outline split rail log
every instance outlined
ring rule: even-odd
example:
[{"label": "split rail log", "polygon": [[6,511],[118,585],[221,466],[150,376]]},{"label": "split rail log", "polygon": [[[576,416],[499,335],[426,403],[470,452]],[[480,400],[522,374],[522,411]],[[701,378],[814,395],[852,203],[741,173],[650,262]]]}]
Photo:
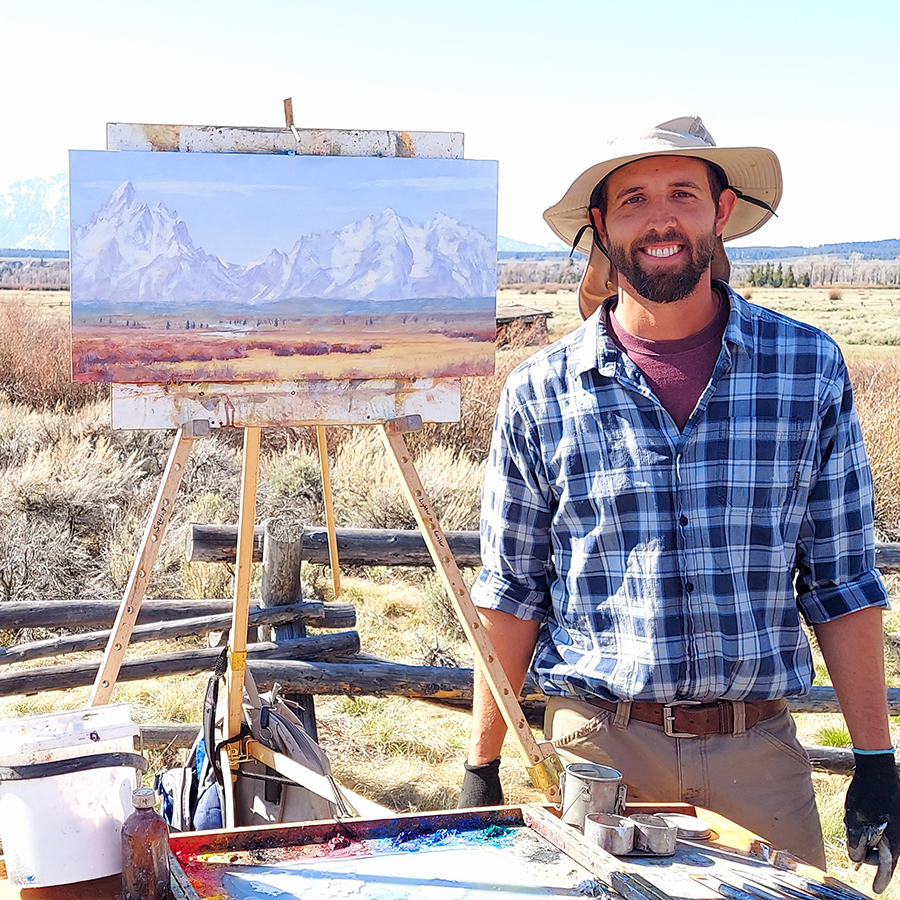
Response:
[{"label": "split rail log", "polygon": [[[264,660],[254,661],[251,668],[258,687],[268,686],[277,681],[282,688],[300,690],[313,694],[327,694],[401,696],[428,701],[458,708],[469,708],[472,695],[472,668],[415,666],[378,660],[373,662],[370,658],[363,661],[349,661],[342,663]],[[833,687],[815,686],[805,696],[787,699],[791,713],[839,713],[840,709]],[[538,725],[542,723],[544,697],[529,675],[521,693],[523,709],[532,724]],[[887,694],[890,715],[900,715],[900,688],[888,688]]]},{"label": "split rail log", "polygon": [[[168,749],[190,749],[199,732],[201,724],[169,724],[141,725],[139,749],[158,751]],[[831,774],[851,774],[854,768],[854,760],[852,750],[806,744],[804,748],[809,756],[813,769]]]},{"label": "split rail log", "polygon": [[[20,644],[0,649],[0,667],[12,663],[105,648],[111,631],[104,630]],[[185,618],[163,623],[153,623],[134,628],[129,643],[133,644],[156,640],[168,640],[230,629],[232,616],[229,612],[217,615],[194,618]],[[306,606],[321,604],[299,604],[268,609],[255,609],[250,612],[249,625],[267,626],[301,619],[310,612]]]},{"label": "split rail log", "polygon": [[[97,674],[97,663],[89,661],[0,673],[0,697],[74,688],[92,684]],[[316,660],[355,655],[360,649],[359,634],[353,631],[334,634],[313,636],[282,643],[267,642],[247,645],[247,660],[276,659],[284,660],[295,659]],[[221,650],[214,648],[183,651],[124,661],[117,680],[121,682],[142,680],[177,674],[211,673]]]},{"label": "split rail log", "polygon": [[[16,601],[0,602],[0,631],[27,628],[99,628],[112,626],[121,602],[117,600],[48,600],[44,601]],[[230,599],[158,599],[143,601],[137,620],[138,625],[226,614],[231,615],[234,600]],[[332,602],[304,601],[297,604],[299,615],[309,627],[331,629],[354,628],[356,623],[355,609],[350,602]],[[260,606],[260,600],[250,600],[251,613]]]},{"label": "split rail log", "polygon": [[[433,566],[433,561],[419,530],[336,528],[339,563],[346,566]],[[187,562],[234,562],[236,553],[237,525],[215,525],[191,523],[188,528],[185,552]],[[477,531],[444,532],[458,565],[472,567],[481,565],[479,536]],[[303,527],[302,560],[328,566],[329,560],[327,529],[314,527]],[[264,526],[257,526],[254,530],[253,561],[263,561]]]},{"label": "split rail log", "polygon": [[875,551],[875,566],[883,573],[896,573],[900,572],[900,543],[877,543]]},{"label": "split rail log", "polygon": [[[433,566],[433,562],[420,533],[414,530],[363,529],[336,528],[339,555],[341,563],[348,566],[387,565]],[[238,526],[190,523],[186,540],[186,558],[188,562],[235,562]],[[444,532],[458,564],[473,567],[481,566],[478,531]],[[327,529],[307,527],[303,529],[303,560],[327,565],[329,561],[327,537]],[[884,573],[900,573],[900,543],[878,543],[876,547],[876,567]],[[254,528],[253,560],[260,563],[263,558],[264,526]]]}]

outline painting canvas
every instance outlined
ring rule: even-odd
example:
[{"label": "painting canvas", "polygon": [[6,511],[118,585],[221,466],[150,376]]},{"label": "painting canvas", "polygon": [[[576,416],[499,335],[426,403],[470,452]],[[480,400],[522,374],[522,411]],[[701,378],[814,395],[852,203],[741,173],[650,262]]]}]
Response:
[{"label": "painting canvas", "polygon": [[71,151],[70,160],[72,336],[73,374],[77,381],[106,381],[124,384],[442,377],[489,374],[493,369],[495,327],[497,163],[481,160],[119,151]]}]

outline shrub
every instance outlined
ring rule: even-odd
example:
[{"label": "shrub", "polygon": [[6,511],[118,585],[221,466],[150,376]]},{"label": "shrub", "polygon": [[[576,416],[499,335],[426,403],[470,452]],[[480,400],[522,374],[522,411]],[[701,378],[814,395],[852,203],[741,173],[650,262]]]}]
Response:
[{"label": "shrub", "polygon": [[38,409],[59,409],[72,410],[106,395],[107,385],[75,383],[71,381],[70,344],[68,322],[58,317],[51,317],[32,307],[16,304],[0,304],[0,389],[11,400]]},{"label": "shrub", "polygon": [[875,493],[876,527],[885,540],[900,541],[900,422],[896,410],[896,387],[900,379],[900,361],[895,360],[879,365],[868,363],[851,363],[848,367],[855,394],[855,399],[872,471]]}]

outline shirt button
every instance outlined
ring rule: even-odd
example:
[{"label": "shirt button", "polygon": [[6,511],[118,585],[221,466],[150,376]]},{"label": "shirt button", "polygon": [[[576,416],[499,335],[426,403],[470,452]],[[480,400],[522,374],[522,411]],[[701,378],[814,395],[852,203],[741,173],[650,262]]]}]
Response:
[{"label": "shirt button", "polygon": [[688,593],[692,593],[694,589],[694,586],[692,582],[686,582],[685,585],[685,589]]},{"label": "shirt button", "polygon": [[679,524],[683,527],[687,525],[688,524],[688,520],[687,516],[683,515],[682,514],[679,520]]}]

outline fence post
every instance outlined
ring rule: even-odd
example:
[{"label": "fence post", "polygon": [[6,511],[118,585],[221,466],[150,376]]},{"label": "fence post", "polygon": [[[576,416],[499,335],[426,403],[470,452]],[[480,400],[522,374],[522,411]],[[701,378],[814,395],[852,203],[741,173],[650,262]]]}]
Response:
[{"label": "fence post", "polygon": [[[273,518],[266,521],[264,528],[261,597],[261,608],[294,604],[302,600],[300,576],[303,541],[303,526],[284,518]],[[307,632],[304,622],[296,621],[271,627],[271,637],[266,633],[271,626],[258,626],[258,640],[283,641],[306,636]],[[285,694],[285,698],[298,704],[304,726],[312,738],[318,740],[313,696],[304,694]]]}]

